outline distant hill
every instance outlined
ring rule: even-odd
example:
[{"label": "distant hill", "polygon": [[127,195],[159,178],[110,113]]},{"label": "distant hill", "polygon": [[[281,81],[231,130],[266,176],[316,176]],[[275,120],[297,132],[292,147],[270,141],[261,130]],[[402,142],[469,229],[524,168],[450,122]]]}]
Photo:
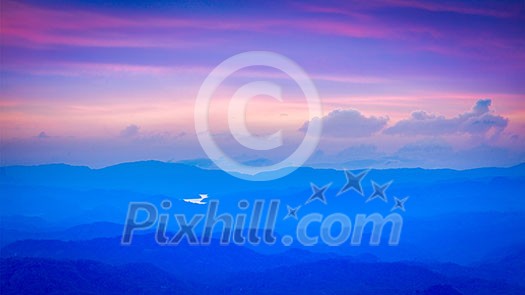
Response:
[{"label": "distant hill", "polygon": [[[64,229],[35,228],[31,229],[33,227],[26,228],[22,226],[17,229],[9,227],[5,227],[1,223],[0,230],[0,247],[4,246],[15,241],[31,239],[50,239],[67,241],[86,240],[105,237],[116,237],[121,235],[123,230],[123,225],[109,222],[96,222],[87,224],[77,225]],[[4,218],[4,220],[9,220],[9,218]]]},{"label": "distant hill", "polygon": [[[153,161],[145,161],[119,164],[100,169],[92,169],[82,166],[71,166],[63,164],[57,164],[33,166],[8,166],[0,167],[0,184],[11,185],[26,185],[88,190],[94,190],[99,189],[132,191],[137,193],[152,194],[181,195],[195,193],[197,189],[202,191],[237,192],[259,190],[278,190],[294,188],[301,188],[313,181],[321,183],[332,182],[337,185],[344,183],[345,178],[341,171],[330,169],[317,169],[306,167],[302,167],[286,177],[277,180],[265,182],[252,182],[238,179],[220,170],[204,169],[185,164]],[[399,183],[420,184],[464,180],[486,179],[498,177],[514,178],[525,177],[525,163],[509,168],[483,168],[466,170],[436,169],[429,170],[418,168],[371,170],[368,177],[381,181],[388,181],[392,179]]]},{"label": "distant hill", "polygon": [[[180,202],[183,198],[197,197],[201,192],[221,201],[223,206],[235,207],[239,199],[278,198],[291,204],[302,204],[311,193],[310,182],[320,185],[333,183],[326,195],[331,205],[336,201],[339,208],[351,208],[364,207],[364,198],[351,190],[340,197],[335,196],[346,181],[343,171],[325,169],[300,168],[290,175],[278,180],[266,182],[250,182],[235,178],[219,170],[207,170],[182,164],[149,161],[122,164],[100,169],[62,165],[20,166],[0,167],[0,200],[2,204],[0,215],[15,215],[36,216],[56,223],[73,225],[104,221],[123,223],[129,201],[147,201],[158,203],[165,198]],[[443,169],[437,170],[409,169],[371,170],[362,182],[366,197],[372,193],[371,180],[380,184],[394,181],[386,192],[391,203],[393,196],[411,196],[406,215],[427,216],[460,212],[513,211],[525,211],[525,187],[525,163],[511,168],[484,168],[460,171]],[[380,202],[371,202],[365,206],[369,211],[390,210],[391,206],[386,206]],[[176,206],[190,212],[198,208],[182,203]]]},{"label": "distant hill", "polygon": [[[196,246],[185,243],[175,246],[160,246],[155,243],[151,236],[140,236],[135,236],[132,244],[128,246],[122,246],[119,238],[102,238],[90,240],[76,241],[41,240],[28,240],[18,241],[1,248],[1,257],[35,257],[67,260],[76,259],[88,259],[118,265],[133,263],[150,263],[166,271],[185,278],[196,276],[213,280],[224,277],[229,274],[241,271],[260,271],[284,265],[291,265],[334,257],[334,255],[319,255],[298,250],[294,250],[276,255],[264,255],[244,247],[234,245],[222,246],[216,241],[207,246]],[[339,257],[339,259],[345,260],[360,261],[351,257]]]},{"label": "distant hill", "polygon": [[[162,200],[169,199],[173,204],[170,213],[183,213],[189,215],[206,212],[206,206],[185,203],[182,199],[195,197],[202,192],[220,201],[220,212],[239,213],[237,202],[242,199],[252,202],[256,199],[280,199],[281,203],[277,225],[277,234],[292,234],[297,223],[292,219],[282,220],[286,213],[286,205],[304,205],[299,212],[301,216],[314,212],[326,215],[342,211],[351,218],[359,213],[367,214],[378,212],[385,215],[390,213],[393,206],[393,197],[410,196],[403,213],[404,223],[401,244],[397,247],[314,247],[309,251],[330,252],[353,256],[371,254],[387,261],[412,260],[430,262],[435,261],[465,264],[484,260],[486,256],[502,248],[509,249],[525,243],[525,184],[525,164],[507,168],[483,168],[459,171],[447,169],[399,169],[371,170],[363,180],[364,197],[352,191],[336,196],[346,180],[342,171],[304,167],[281,179],[267,182],[251,182],[238,179],[218,170],[208,170],[185,164],[148,161],[122,164],[100,169],[64,165],[16,166],[0,167],[0,235],[1,245],[25,239],[71,240],[72,241],[103,237],[114,237],[120,234],[130,201],[145,201],[159,205]],[[310,182],[320,185],[332,183],[326,194],[327,206],[317,201],[305,207],[304,203],[311,194]],[[366,198],[372,193],[371,180],[381,184],[393,180],[392,185],[387,189],[388,203],[376,200],[365,204]],[[279,253],[287,250],[280,244],[260,250],[266,253]]]},{"label": "distant hill", "polygon": [[[287,266],[279,266],[263,271],[246,271],[229,273],[218,278],[207,278],[200,275],[184,276],[171,274],[148,264],[125,264],[116,266],[89,260],[61,260],[41,258],[18,258],[0,259],[0,288],[3,294],[47,294],[51,293],[70,294],[364,294],[462,294],[522,294],[525,289],[495,280],[488,280],[469,277],[456,277],[431,271],[424,267],[400,263],[363,263],[334,259]],[[208,271],[201,268],[201,273]]]},{"label": "distant hill", "polygon": [[59,260],[39,258],[9,258],[0,260],[0,292],[5,295],[10,294],[175,294],[199,294],[196,287],[190,288],[190,285],[159,269],[147,264],[134,264],[118,266],[113,266],[89,260]]},{"label": "distant hill", "polygon": [[478,279],[470,277],[454,277],[436,273],[420,266],[415,266],[402,263],[356,263],[338,260],[326,260],[296,266],[282,267],[259,273],[243,273],[226,282],[226,291],[230,294],[335,294],[440,294],[522,294],[525,289],[493,280]]}]

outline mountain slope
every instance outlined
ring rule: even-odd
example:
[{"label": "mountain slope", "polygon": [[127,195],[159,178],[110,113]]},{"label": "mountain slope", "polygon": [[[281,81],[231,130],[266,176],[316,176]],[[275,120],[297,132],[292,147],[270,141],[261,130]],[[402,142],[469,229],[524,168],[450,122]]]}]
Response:
[{"label": "mountain slope", "polygon": [[174,294],[197,294],[190,290],[188,285],[180,281],[171,275],[147,264],[139,264],[118,266],[112,266],[98,262],[86,260],[57,260],[38,258],[9,258],[0,260],[0,289],[4,295],[9,294]]}]

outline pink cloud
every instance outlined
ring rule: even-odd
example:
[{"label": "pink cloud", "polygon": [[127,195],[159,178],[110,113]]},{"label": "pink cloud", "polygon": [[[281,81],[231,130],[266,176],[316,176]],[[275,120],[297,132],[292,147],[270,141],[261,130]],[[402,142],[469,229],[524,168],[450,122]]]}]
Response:
[{"label": "pink cloud", "polygon": [[[403,42],[402,49],[408,51],[428,51],[443,55],[462,57],[506,56],[511,55],[523,61],[523,53],[511,50],[523,41],[506,38],[492,32],[474,32],[468,28],[459,28],[453,31],[449,29],[426,24],[416,23],[408,19],[401,22],[377,17],[367,11],[372,7],[411,7],[433,11],[450,11],[464,13],[488,15],[499,15],[507,12],[502,10],[429,2],[419,2],[408,0],[398,1],[384,0],[374,4],[358,1],[352,7],[316,6],[305,4],[297,4],[300,10],[308,12],[345,14],[346,19],[330,19],[320,16],[313,18],[309,15],[299,14],[289,18],[276,16],[244,18],[237,16],[201,16],[168,18],[145,14],[139,14],[124,18],[114,14],[108,14],[70,9],[61,11],[8,1],[3,2],[2,17],[2,43],[25,47],[72,46],[95,47],[191,48],[198,47],[205,48],[211,45],[228,44],[228,38],[214,32],[255,32],[273,35],[277,34],[312,33],[319,35],[333,35],[349,38],[370,38]],[[479,53],[471,48],[482,48],[483,52]],[[516,67],[523,68],[523,62],[518,62]],[[468,35],[481,37],[464,38]],[[195,33],[200,37],[196,40]]]},{"label": "pink cloud", "polygon": [[[43,8],[25,4],[6,1],[2,11],[2,43],[20,46],[50,46],[57,45],[80,46],[113,47],[188,47],[202,45],[203,43],[173,31],[169,34],[169,38],[150,32],[144,32],[143,28],[164,28],[213,27],[210,22],[201,22],[197,23],[193,20],[172,18],[168,19],[162,19],[144,16],[139,16],[131,18],[124,18],[113,15],[108,15],[78,10],[66,10],[62,11]],[[209,45],[209,41],[205,45]]]},{"label": "pink cloud", "polygon": [[305,11],[314,12],[335,14],[356,16],[363,15],[356,12],[361,11],[380,8],[396,7],[417,9],[435,12],[451,12],[463,14],[486,16],[501,18],[515,17],[519,15],[520,8],[523,7],[518,4],[509,6],[509,3],[501,3],[493,2],[488,5],[486,3],[474,2],[470,5],[466,3],[462,3],[457,1],[440,1],[418,0],[378,0],[374,1],[358,0],[347,1],[347,5],[341,6],[339,2],[332,6],[329,1],[323,6],[308,4],[297,4],[296,6]]},{"label": "pink cloud", "polygon": [[[297,30],[332,35],[361,38],[395,38],[400,36],[400,30],[391,26],[387,26],[365,15],[357,14],[349,21],[336,21],[320,18],[313,20],[307,17],[297,18],[272,18],[246,19],[237,17],[211,18],[169,18],[144,15],[137,15],[130,18],[124,18],[112,15],[74,10],[59,11],[13,2],[5,2],[2,14],[2,43],[20,46],[51,46],[55,45],[113,47],[189,47],[209,44],[213,36],[206,38],[206,42],[199,42],[181,29],[193,29],[209,31],[237,31],[260,32],[278,34],[284,31]],[[153,31],[153,29],[170,29],[169,38]]]},{"label": "pink cloud", "polygon": [[38,63],[32,62],[12,61],[3,68],[8,71],[29,73],[37,75],[48,75],[75,76],[95,75],[99,76],[126,75],[162,75],[182,73],[185,74],[204,74],[209,73],[211,69],[207,67],[189,66],[184,67],[143,65],[119,63],[76,62],[53,62],[39,61]]},{"label": "pink cloud", "polygon": [[383,6],[415,8],[429,11],[440,12],[452,12],[464,14],[498,17],[503,18],[510,17],[518,15],[519,10],[519,6],[515,6],[511,8],[507,5],[504,6],[500,5],[496,5],[493,7],[484,7],[479,3],[475,3],[474,6],[469,6],[463,3],[459,2],[448,3],[444,1],[399,0],[380,0],[371,5]]}]

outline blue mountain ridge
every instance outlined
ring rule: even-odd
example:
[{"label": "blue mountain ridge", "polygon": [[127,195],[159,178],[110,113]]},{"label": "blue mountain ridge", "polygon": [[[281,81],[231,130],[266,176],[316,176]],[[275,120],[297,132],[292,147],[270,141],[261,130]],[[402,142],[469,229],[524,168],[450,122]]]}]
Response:
[{"label": "blue mountain ridge", "polygon": [[[447,169],[398,169],[370,170],[362,182],[364,197],[353,191],[337,196],[346,179],[342,170],[301,168],[281,179],[268,182],[251,182],[238,179],[220,170],[204,169],[185,164],[148,161],[122,164],[100,169],[65,165],[11,166],[0,168],[0,237],[3,290],[17,290],[21,278],[44,277],[53,282],[64,268],[75,283],[84,271],[95,277],[108,277],[107,283],[133,287],[119,281],[139,275],[130,272],[137,263],[147,266],[138,287],[157,285],[180,288],[180,294],[202,289],[206,293],[317,293],[318,289],[330,294],[438,294],[517,294],[523,292],[524,273],[522,264],[525,239],[525,164],[504,168],[483,168],[459,171]],[[191,246],[184,243],[176,246],[159,246],[153,237],[154,227],[135,236],[133,244],[125,247],[119,244],[129,202],[149,202],[159,207],[162,200],[170,200],[174,206],[165,213],[190,215],[206,212],[208,206],[186,203],[181,199],[197,197],[203,193],[219,201],[219,213],[239,214],[238,202],[245,199],[251,205],[257,200],[281,200],[275,232],[278,242],[274,245],[229,245]],[[352,218],[357,214],[391,213],[394,197],[409,196],[405,212],[395,211],[404,217],[401,243],[395,247],[387,246],[385,236],[379,246],[362,245],[355,247],[344,244],[338,247],[322,245],[307,247],[297,244],[287,247],[279,243],[281,236],[294,233],[297,221],[283,218],[286,214],[286,205],[301,206],[299,217],[312,213],[330,214],[343,213]],[[365,203],[372,190],[371,181],[381,184],[393,181],[387,192],[388,203],[377,200]],[[320,186],[332,183],[326,193],[327,203],[315,202],[305,206],[305,202],[312,193],[310,183]],[[83,280],[78,290],[69,286],[55,285],[71,293],[108,293],[112,290],[90,285]],[[49,287],[30,279],[35,289]],[[160,283],[151,278],[156,271],[163,278]],[[178,226],[171,225],[168,233],[172,235]],[[270,289],[262,287],[263,282],[271,282]],[[371,233],[365,231],[364,242],[369,239]],[[125,294],[134,289],[119,289]],[[13,272],[21,267],[26,271]],[[201,234],[202,228],[197,228],[197,234]]]}]

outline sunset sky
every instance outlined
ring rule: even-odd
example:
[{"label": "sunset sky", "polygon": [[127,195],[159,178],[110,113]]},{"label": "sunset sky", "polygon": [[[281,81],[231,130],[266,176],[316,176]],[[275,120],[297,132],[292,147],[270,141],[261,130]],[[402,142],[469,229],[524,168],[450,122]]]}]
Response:
[{"label": "sunset sky", "polygon": [[[414,1],[410,0],[350,1],[273,1],[257,6],[238,1],[226,1],[219,4],[193,4],[190,0],[168,5],[159,1],[147,4],[140,1],[45,1],[7,1],[1,0],[1,77],[0,98],[1,165],[59,163],[100,167],[128,161],[148,160],[175,161],[206,158],[195,135],[193,112],[195,99],[200,86],[210,71],[230,56],[247,51],[272,51],[292,59],[306,71],[317,87],[322,102],[324,130],[319,147],[308,164],[350,168],[387,167],[463,168],[514,165],[525,161],[525,1]],[[249,67],[229,77],[214,96],[210,114],[214,134],[223,149],[239,161],[277,161],[291,152],[301,140],[307,115],[304,97],[290,78],[278,70],[262,67]],[[247,82],[269,80],[283,86],[283,102],[263,96],[252,99],[246,114],[250,129],[257,134],[268,134],[282,129],[287,140],[280,149],[259,153],[245,150],[232,140],[225,117],[229,100],[237,88]]]}]

